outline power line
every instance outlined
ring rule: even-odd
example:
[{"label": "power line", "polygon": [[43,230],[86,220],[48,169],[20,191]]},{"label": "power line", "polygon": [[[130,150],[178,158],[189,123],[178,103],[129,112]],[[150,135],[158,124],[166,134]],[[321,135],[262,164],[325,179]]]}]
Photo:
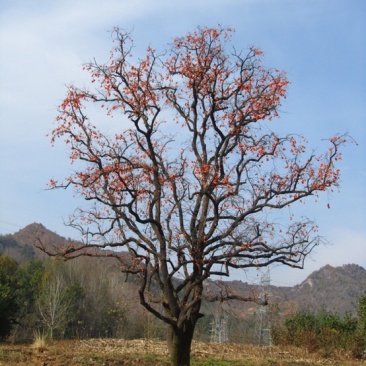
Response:
[{"label": "power line", "polygon": [[21,226],[16,224],[7,222],[2,220],[0,220],[1,223],[12,226],[20,228],[23,228]]}]

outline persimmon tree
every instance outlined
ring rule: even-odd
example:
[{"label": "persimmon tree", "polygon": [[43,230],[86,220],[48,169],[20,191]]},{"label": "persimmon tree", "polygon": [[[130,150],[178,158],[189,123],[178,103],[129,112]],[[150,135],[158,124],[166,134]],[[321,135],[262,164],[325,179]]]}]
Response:
[{"label": "persimmon tree", "polygon": [[[289,84],[284,72],[263,67],[261,50],[251,47],[245,53],[230,46],[232,29],[219,26],[215,28],[200,28],[184,37],[174,39],[165,52],[160,53],[149,47],[144,58],[133,60],[131,35],[116,28],[114,34],[114,47],[108,62],[101,64],[94,60],[84,66],[91,75],[91,85],[87,88],[68,87],[67,96],[59,107],[58,122],[52,133],[52,142],[61,137],[68,146],[75,171],[61,183],[51,179],[51,188],[71,187],[90,204],[77,210],[70,218],[70,224],[81,231],[83,241],[53,250],[43,247],[50,254],[70,259],[80,256],[111,256],[118,260],[122,272],[139,276],[141,283],[139,295],[141,305],[169,326],[168,345],[173,365],[189,365],[191,343],[204,295],[203,283],[212,276],[229,276],[233,270],[267,266],[273,263],[302,268],[305,258],[320,241],[315,223],[306,218],[277,220],[281,210],[297,202],[338,186],[339,170],[335,165],[340,158],[339,149],[346,139],[338,135],[329,139],[329,149],[320,155],[306,149],[307,142],[300,136],[275,134],[268,126],[276,116]],[[219,294],[208,297],[209,301],[234,299],[264,301],[255,297],[232,293],[229,288],[223,288]],[[99,121],[101,114],[98,108],[111,118],[118,132],[113,135],[103,132],[104,122]]]}]

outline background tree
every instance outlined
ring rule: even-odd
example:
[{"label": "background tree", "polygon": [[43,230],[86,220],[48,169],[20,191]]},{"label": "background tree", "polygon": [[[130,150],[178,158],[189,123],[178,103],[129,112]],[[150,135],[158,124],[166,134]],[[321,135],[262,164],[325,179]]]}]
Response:
[{"label": "background tree", "polygon": [[17,293],[18,283],[16,273],[17,275],[18,264],[15,260],[7,256],[0,255],[0,338],[6,338],[10,333],[12,329],[16,322],[17,313],[19,308]]},{"label": "background tree", "polygon": [[[118,259],[123,272],[139,275],[141,283],[139,295],[141,305],[169,326],[168,344],[173,365],[189,365],[191,341],[200,313],[204,281],[214,275],[229,276],[232,269],[268,266],[275,262],[302,269],[305,258],[320,241],[315,224],[307,218],[278,220],[279,210],[338,185],[339,171],[334,165],[340,158],[339,148],[346,140],[338,135],[329,139],[329,149],[323,154],[307,153],[303,137],[291,135],[279,136],[268,127],[267,122],[276,117],[288,84],[285,74],[275,69],[267,69],[262,64],[262,51],[251,47],[246,54],[229,48],[231,28],[213,28],[200,28],[184,37],[174,39],[168,50],[161,54],[149,47],[144,58],[132,62],[132,43],[130,35],[116,28],[114,35],[114,45],[109,62],[102,64],[94,61],[84,66],[90,72],[94,89],[69,86],[67,96],[60,106],[57,126],[52,133],[52,142],[61,137],[70,148],[70,158],[76,171],[62,183],[52,180],[51,187],[71,187],[92,205],[78,209],[70,219],[70,224],[81,231],[83,244],[69,245],[63,249],[40,246],[46,252],[69,259],[81,256],[110,256]],[[101,121],[91,121],[91,114],[102,108],[108,116],[119,118],[118,132],[110,136],[103,132]],[[223,286],[219,295],[212,296],[209,300],[260,300],[254,296],[239,296]],[[120,250],[128,251],[129,257]]]},{"label": "background tree", "polygon": [[35,260],[21,263],[18,267],[17,274],[17,282],[18,284],[16,292],[17,300],[19,307],[17,315],[17,322],[14,328],[13,335],[14,340],[28,340],[33,338],[35,329],[38,325],[37,310],[36,302],[42,289],[42,283],[45,273],[45,264],[40,260]]},{"label": "background tree", "polygon": [[69,322],[72,322],[76,314],[75,311],[75,303],[78,299],[79,289],[78,285],[67,283],[60,269],[56,271],[54,267],[53,272],[45,272],[42,289],[37,300],[37,308],[41,324],[51,339],[57,335],[63,337]]},{"label": "background tree", "polygon": [[70,280],[74,277],[80,284],[85,295],[82,302],[78,308],[80,315],[78,318],[80,326],[79,332],[79,336],[86,337],[119,337],[124,334],[124,326],[126,308],[123,290],[123,278],[119,275],[119,287],[116,289],[116,284],[117,278],[120,273],[116,272],[110,265],[103,261],[99,262],[95,262],[91,265],[90,260],[83,263],[79,261],[78,266],[82,274],[76,277],[70,275]]},{"label": "background tree", "polygon": [[361,296],[360,296],[358,300],[358,304],[357,309],[359,325],[359,330],[363,335],[366,341],[366,296],[365,294]]},{"label": "background tree", "polygon": [[366,338],[366,295],[364,294],[359,297],[358,302],[357,311],[358,319],[357,330],[354,336],[354,340],[353,355],[358,358],[365,358]]}]

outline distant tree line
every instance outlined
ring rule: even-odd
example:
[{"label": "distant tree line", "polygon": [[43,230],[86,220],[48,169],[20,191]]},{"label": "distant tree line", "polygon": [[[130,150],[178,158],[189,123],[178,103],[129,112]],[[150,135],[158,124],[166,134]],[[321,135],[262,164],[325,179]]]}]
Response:
[{"label": "distant tree line", "polygon": [[[19,263],[9,256],[0,255],[0,340],[10,337],[15,341],[27,341],[33,339],[35,333],[41,333],[51,338],[123,338],[127,339],[138,338],[156,338],[165,339],[166,328],[138,304],[138,299],[133,297],[136,292],[131,290],[134,285],[133,278],[127,279],[112,266],[100,261],[94,261],[87,258],[80,258],[70,262],[35,259]],[[366,296],[360,296],[357,308],[357,318],[348,314],[341,316],[324,310],[316,312],[298,311],[282,317],[276,304],[271,304],[267,310],[271,326],[272,340],[276,345],[291,345],[305,347],[310,351],[321,351],[327,355],[338,349],[350,351],[354,356],[363,357],[366,349]],[[207,315],[201,319],[196,330],[195,340],[217,341],[213,333],[213,324],[224,319],[227,334],[223,340],[229,342],[239,342],[256,343],[256,314],[242,318],[220,308],[210,308],[210,303],[205,303],[202,310]]]},{"label": "distant tree line", "polygon": [[20,341],[32,339],[35,332],[40,332],[52,338],[72,338],[121,337],[126,338],[161,337],[165,330],[159,328],[154,320],[131,298],[131,281],[125,281],[121,274],[112,268],[96,261],[90,262],[87,257],[70,263],[48,260],[34,260],[23,262],[19,264],[11,257],[0,255],[0,338],[4,339],[10,336],[15,340]]},{"label": "distant tree line", "polygon": [[[135,286],[133,277],[127,278],[113,266],[102,261],[93,261],[89,258],[80,258],[70,262],[34,259],[19,263],[9,256],[0,255],[0,340],[9,337],[17,341],[25,341],[33,339],[35,333],[41,333],[51,338],[133,338],[155,338],[166,339],[166,327],[141,306],[133,288]],[[226,341],[247,342],[253,341],[255,322],[255,317],[248,319],[237,319],[231,314],[219,310],[213,311],[212,304],[207,303],[203,308],[206,315],[200,322],[196,330],[196,340],[213,340],[212,329],[215,320],[225,317],[229,335]]]}]

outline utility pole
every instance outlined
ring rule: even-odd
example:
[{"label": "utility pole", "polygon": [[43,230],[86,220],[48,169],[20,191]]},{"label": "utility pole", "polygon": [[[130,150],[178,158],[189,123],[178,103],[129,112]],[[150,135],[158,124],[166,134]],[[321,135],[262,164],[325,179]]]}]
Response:
[{"label": "utility pole", "polygon": [[[268,306],[266,305],[259,305],[258,310],[256,324],[256,334],[258,341],[258,345],[264,345],[271,346],[272,342],[270,324],[268,314],[268,310],[267,312]],[[266,273],[261,275],[260,292],[259,296],[262,303],[269,298],[270,294],[270,273],[268,268]]]}]

